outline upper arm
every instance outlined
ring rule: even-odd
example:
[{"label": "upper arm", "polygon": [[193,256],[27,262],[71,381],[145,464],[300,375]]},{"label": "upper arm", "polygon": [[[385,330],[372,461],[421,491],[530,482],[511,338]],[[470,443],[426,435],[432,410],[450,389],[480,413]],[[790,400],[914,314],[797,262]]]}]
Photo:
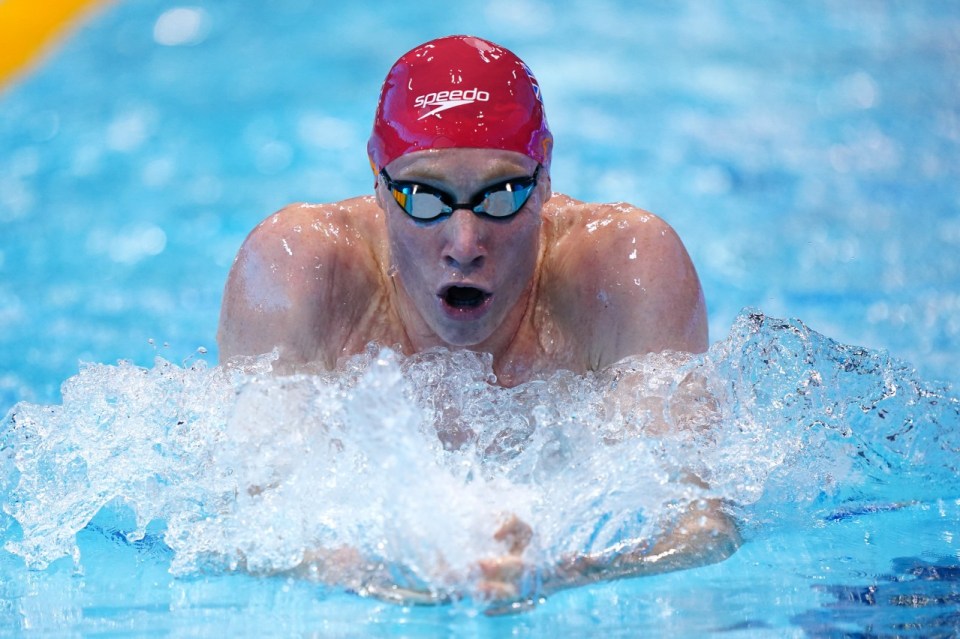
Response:
[{"label": "upper arm", "polygon": [[362,312],[363,292],[372,285],[370,272],[358,263],[357,241],[350,242],[349,229],[333,207],[315,207],[292,205],[265,220],[252,231],[242,246],[229,273],[224,292],[218,334],[221,362],[239,355],[257,355],[279,348],[281,363],[296,364],[316,361],[332,369],[355,316]]},{"label": "upper arm", "polygon": [[588,327],[590,367],[595,369],[604,367],[631,355],[670,350],[693,352],[705,351],[708,345],[706,309],[701,286],[695,268],[679,237],[668,224],[656,216],[631,206],[621,204],[603,207],[567,240],[576,238],[576,249],[567,251],[575,257],[566,264],[567,276],[575,281],[576,300],[574,306],[586,314],[580,321]]}]

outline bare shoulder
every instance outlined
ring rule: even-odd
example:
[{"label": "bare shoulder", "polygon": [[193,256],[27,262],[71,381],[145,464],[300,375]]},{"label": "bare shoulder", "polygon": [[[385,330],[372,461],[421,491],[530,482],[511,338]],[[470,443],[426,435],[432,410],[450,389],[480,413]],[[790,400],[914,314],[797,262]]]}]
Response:
[{"label": "bare shoulder", "polygon": [[237,258],[254,251],[259,254],[292,257],[295,261],[304,256],[295,254],[292,247],[335,249],[366,241],[380,232],[383,226],[381,213],[372,197],[359,197],[339,202],[319,204],[294,203],[269,216],[259,223],[247,237]]},{"label": "bare shoulder", "polygon": [[557,194],[544,207],[546,248],[544,262],[545,281],[549,283],[546,291],[557,314],[588,339],[591,368],[603,367],[629,355],[665,350],[704,351],[707,345],[705,304],[698,276],[682,241],[670,225],[656,215],[626,203],[596,204],[582,202]]},{"label": "bare shoulder", "polygon": [[383,239],[382,215],[372,198],[356,198],[332,204],[293,204],[264,219],[248,236],[237,254],[225,287],[218,336],[221,361],[237,355],[255,355],[280,347],[282,360],[299,363],[317,360],[330,365],[338,341],[346,338],[334,330],[363,312],[372,292],[379,287]]}]

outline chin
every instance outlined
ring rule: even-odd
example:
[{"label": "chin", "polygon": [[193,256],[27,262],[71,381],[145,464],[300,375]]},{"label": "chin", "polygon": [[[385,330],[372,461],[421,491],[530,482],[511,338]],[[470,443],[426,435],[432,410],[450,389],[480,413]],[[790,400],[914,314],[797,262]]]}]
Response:
[{"label": "chin", "polygon": [[462,348],[470,348],[482,344],[490,336],[486,334],[479,335],[475,334],[465,334],[459,332],[452,334],[440,334],[441,340],[453,349]]},{"label": "chin", "polygon": [[446,322],[441,322],[435,329],[435,333],[440,339],[440,340],[453,349],[474,347],[482,344],[488,340],[495,331],[488,326],[484,325],[470,327],[466,323],[459,326],[451,326]]}]

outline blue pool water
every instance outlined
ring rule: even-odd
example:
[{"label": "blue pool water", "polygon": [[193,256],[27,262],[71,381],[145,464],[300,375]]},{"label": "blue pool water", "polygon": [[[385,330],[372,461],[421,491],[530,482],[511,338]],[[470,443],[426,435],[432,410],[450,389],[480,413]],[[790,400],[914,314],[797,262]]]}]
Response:
[{"label": "blue pool water", "polygon": [[[828,636],[951,636],[960,628],[960,494],[957,396],[960,312],[960,10],[949,3],[864,2],[672,3],[364,3],[334,8],[303,1],[174,4],[151,1],[115,3],[95,17],[31,74],[0,95],[0,410],[2,414],[0,633],[269,633],[329,636],[520,635]],[[553,188],[588,201],[626,200],[664,216],[683,237],[705,284],[714,346],[703,359],[640,359],[625,366],[646,372],[639,393],[669,403],[688,372],[706,379],[722,417],[713,437],[599,446],[584,431],[616,437],[643,416],[604,413],[596,400],[606,378],[556,378],[511,392],[484,388],[484,362],[450,356],[419,362],[373,352],[339,377],[277,381],[258,373],[230,375],[216,367],[214,335],[223,280],[242,238],[262,217],[291,201],[330,201],[370,191],[372,181],[363,151],[381,78],[396,57],[424,39],[456,32],[475,33],[512,47],[538,74],[556,141]],[[505,503],[538,525],[537,561],[566,548],[585,547],[609,514],[656,513],[677,496],[657,475],[680,458],[710,478],[712,493],[733,503],[748,542],[729,560],[708,568],[565,591],[527,614],[487,619],[472,604],[405,609],[304,580],[238,575],[224,569],[239,550],[271,569],[323,534],[367,548],[388,542],[385,558],[415,566],[430,581],[432,552],[462,566],[487,547],[466,533]],[[443,400],[483,425],[477,443],[530,424],[517,454],[498,458],[437,452],[422,432]],[[580,451],[584,467],[620,469],[589,480],[552,461],[557,451]],[[267,477],[282,486],[267,499],[240,499],[237,491]],[[417,395],[423,379],[448,379],[434,394]],[[304,442],[326,462],[303,458]]]}]

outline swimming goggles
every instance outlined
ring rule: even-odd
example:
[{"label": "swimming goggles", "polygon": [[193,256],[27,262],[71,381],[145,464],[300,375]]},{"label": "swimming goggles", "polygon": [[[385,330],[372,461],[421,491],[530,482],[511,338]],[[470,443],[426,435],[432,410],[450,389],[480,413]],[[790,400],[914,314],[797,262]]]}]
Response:
[{"label": "swimming goggles", "polygon": [[509,179],[493,185],[474,195],[469,201],[460,203],[449,193],[417,182],[407,181],[394,181],[383,168],[380,174],[395,200],[408,215],[420,221],[432,221],[451,214],[457,209],[467,209],[477,214],[498,219],[506,219],[520,211],[527,201],[536,185],[541,166],[539,163],[532,176]]}]

